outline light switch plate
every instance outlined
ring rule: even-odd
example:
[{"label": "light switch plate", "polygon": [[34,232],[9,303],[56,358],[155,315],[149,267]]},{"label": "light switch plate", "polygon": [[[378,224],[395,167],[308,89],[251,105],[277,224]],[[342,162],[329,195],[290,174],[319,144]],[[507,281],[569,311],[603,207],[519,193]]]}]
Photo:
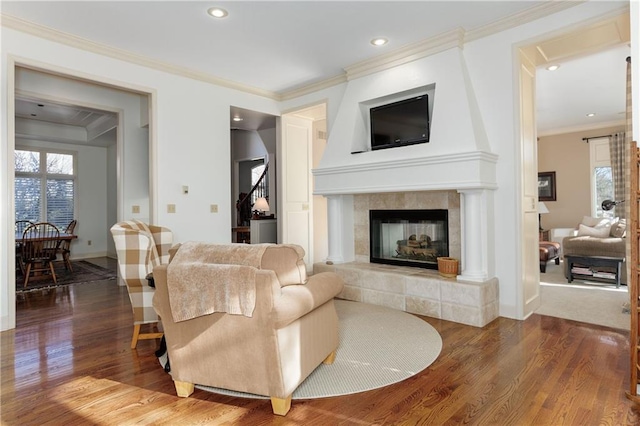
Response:
[{"label": "light switch plate", "polygon": [[168,204],[167,207],[167,212],[170,213],[175,213],[176,211],[176,205],[174,204]]},{"label": "light switch plate", "polygon": [[210,207],[210,212],[213,213],[217,213],[218,211],[218,205],[216,204],[211,204]]}]

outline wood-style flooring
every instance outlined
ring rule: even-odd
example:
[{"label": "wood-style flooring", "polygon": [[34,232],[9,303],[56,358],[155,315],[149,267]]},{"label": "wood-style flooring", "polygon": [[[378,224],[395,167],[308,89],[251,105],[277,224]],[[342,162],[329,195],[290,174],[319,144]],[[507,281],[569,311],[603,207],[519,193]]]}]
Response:
[{"label": "wood-style flooring", "polygon": [[482,329],[424,317],[443,337],[442,354],[430,367],[410,379],[381,389],[348,396],[293,402],[287,417],[273,416],[270,401],[234,398],[196,390],[190,398],[178,398],[170,376],[163,372],[154,355],[157,343],[153,341],[140,341],[137,350],[131,350],[132,315],[126,288],[118,287],[114,280],[66,287],[17,297],[17,329],[1,333],[0,403],[2,425],[236,425],[611,425],[640,424],[640,408],[624,397],[629,385],[629,359],[628,332],[535,314],[524,322],[500,318]]}]

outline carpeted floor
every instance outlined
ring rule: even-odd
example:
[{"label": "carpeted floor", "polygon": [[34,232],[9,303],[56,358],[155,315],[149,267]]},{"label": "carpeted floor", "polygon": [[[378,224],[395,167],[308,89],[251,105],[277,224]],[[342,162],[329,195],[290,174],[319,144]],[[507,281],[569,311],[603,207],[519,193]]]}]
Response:
[{"label": "carpeted floor", "polygon": [[564,275],[564,264],[556,265],[551,262],[547,264],[547,272],[540,274],[541,286],[541,305],[535,312],[539,314],[627,330],[630,330],[630,315],[625,304],[629,302],[629,297],[627,286],[623,285],[618,289],[614,285],[578,280],[568,283]]},{"label": "carpeted floor", "polygon": [[[341,300],[336,300],[336,307],[339,318],[339,331],[340,341],[335,362],[330,365],[321,364],[293,393],[293,399],[311,399],[350,394],[378,388],[402,381],[422,371],[436,360],[442,348],[442,339],[436,330],[429,324],[420,318],[404,312],[375,305]],[[260,396],[197,385],[198,389],[229,395],[250,398],[265,398]]]},{"label": "carpeted floor", "polygon": [[46,289],[51,288],[68,285],[85,283],[103,280],[115,280],[117,276],[117,270],[113,267],[106,268],[85,260],[76,260],[72,262],[73,272],[67,271],[61,263],[55,266],[57,286],[51,277],[47,275],[38,279],[30,279],[26,289],[23,285],[24,279],[21,274],[17,274],[16,279],[16,293],[20,293]]}]

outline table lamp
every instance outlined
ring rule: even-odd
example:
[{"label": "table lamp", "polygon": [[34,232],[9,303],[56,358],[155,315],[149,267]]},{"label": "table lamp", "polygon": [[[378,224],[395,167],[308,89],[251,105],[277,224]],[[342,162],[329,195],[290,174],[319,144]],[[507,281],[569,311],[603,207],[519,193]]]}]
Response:
[{"label": "table lamp", "polygon": [[539,223],[539,231],[542,231],[543,229],[541,225],[541,214],[545,214],[549,213],[549,211],[544,202],[540,202],[538,203]]},{"label": "table lamp", "polygon": [[256,216],[264,216],[264,212],[270,210],[270,208],[266,198],[262,197],[261,197],[256,200],[256,201],[253,207]]}]

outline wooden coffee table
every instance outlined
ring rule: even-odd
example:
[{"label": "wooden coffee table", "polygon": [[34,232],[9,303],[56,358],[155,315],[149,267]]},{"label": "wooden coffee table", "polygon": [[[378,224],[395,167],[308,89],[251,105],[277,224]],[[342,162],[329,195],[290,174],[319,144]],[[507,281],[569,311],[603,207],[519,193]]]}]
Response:
[{"label": "wooden coffee table", "polygon": [[[625,259],[617,257],[593,256],[565,255],[564,257],[568,274],[568,282],[571,283],[574,278],[608,283],[616,285],[616,289],[620,287],[621,268]],[[598,271],[597,267],[606,267],[615,269],[615,277],[611,278],[594,275],[586,273],[585,274],[577,273],[572,271],[575,265],[577,265],[588,268],[592,271]]]}]

